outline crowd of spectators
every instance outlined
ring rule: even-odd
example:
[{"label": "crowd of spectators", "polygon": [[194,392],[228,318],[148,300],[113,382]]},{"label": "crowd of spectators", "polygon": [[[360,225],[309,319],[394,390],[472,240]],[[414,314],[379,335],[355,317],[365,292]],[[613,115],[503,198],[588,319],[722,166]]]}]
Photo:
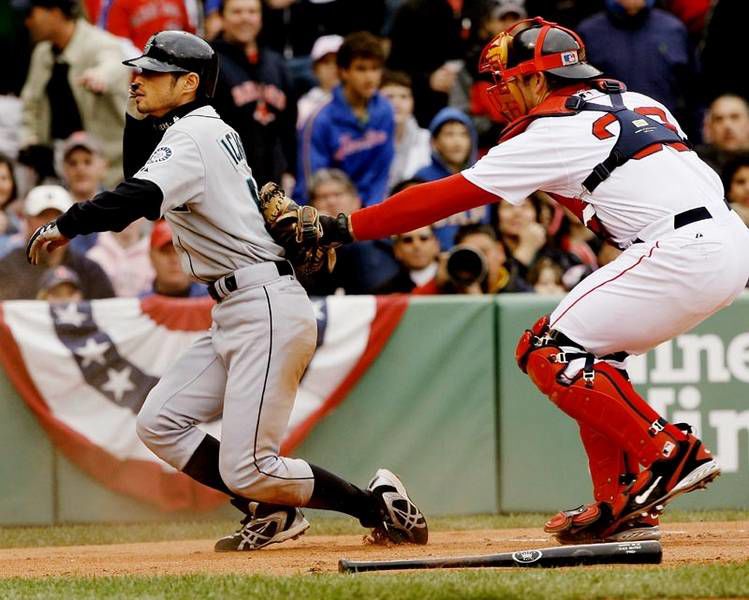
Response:
[{"label": "crowd of spectators", "polygon": [[[723,178],[727,200],[749,225],[749,87],[735,71],[735,47],[749,3],[726,0],[12,0],[0,10],[0,48],[11,61],[0,90],[0,299],[82,300],[115,296],[138,297],[155,294],[179,297],[206,295],[205,287],[190,281],[180,270],[166,222],[137,221],[121,232],[85,235],[50,254],[46,270],[27,266],[23,246],[33,229],[123,179],[122,138],[130,72],[121,61],[136,55],[152,34],[168,28],[202,34],[220,56],[221,72],[213,105],[239,134],[258,185],[275,180],[300,203],[310,203],[329,216],[375,204],[407,186],[446,177],[470,166],[494,145],[502,128],[484,93],[490,83],[477,70],[478,57],[486,41],[525,17],[539,15],[576,29],[587,44],[589,61],[613,78],[662,102],[677,116],[701,157]],[[466,212],[391,239],[357,243],[339,250],[334,270],[302,280],[310,294],[563,293],[618,254],[616,249],[595,237],[544,193],[536,193],[517,207],[503,201]]]}]

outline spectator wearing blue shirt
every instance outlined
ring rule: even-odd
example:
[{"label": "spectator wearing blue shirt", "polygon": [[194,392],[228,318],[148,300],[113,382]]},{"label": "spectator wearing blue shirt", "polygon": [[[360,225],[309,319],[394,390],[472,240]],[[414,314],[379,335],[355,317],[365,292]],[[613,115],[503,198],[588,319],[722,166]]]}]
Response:
[{"label": "spectator wearing blue shirt", "polygon": [[677,112],[684,99],[688,75],[693,63],[689,50],[687,29],[679,19],[671,14],[653,7],[656,0],[605,0],[605,10],[586,19],[579,24],[578,31],[586,44],[588,60],[608,76],[623,81],[631,91],[639,92],[655,98],[664,104],[673,112]]},{"label": "spectator wearing blue shirt", "polygon": [[376,204],[386,197],[389,172],[394,153],[394,117],[391,105],[378,91],[383,71],[384,53],[380,40],[368,32],[357,32],[346,37],[336,57],[342,84],[334,89],[332,100],[309,118],[299,135],[298,177],[294,196],[299,202],[308,203],[308,182],[316,171],[323,168],[336,168],[344,172],[353,182],[364,206]]},{"label": "spectator wearing blue shirt", "polygon": [[[432,163],[416,172],[414,179],[422,181],[431,181],[443,178],[459,172],[469,167],[477,160],[477,134],[471,119],[460,110],[448,107],[439,111],[431,121],[429,129],[431,134],[432,152]],[[482,206],[444,218],[433,225],[433,229],[440,243],[442,250],[449,250],[454,244],[454,238],[460,226],[464,225],[490,222],[489,207]]]}]

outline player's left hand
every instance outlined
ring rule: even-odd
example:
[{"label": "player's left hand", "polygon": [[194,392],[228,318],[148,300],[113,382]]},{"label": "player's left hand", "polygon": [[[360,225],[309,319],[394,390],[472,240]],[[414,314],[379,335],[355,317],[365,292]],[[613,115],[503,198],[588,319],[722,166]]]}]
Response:
[{"label": "player's left hand", "polygon": [[68,243],[68,239],[60,233],[55,221],[51,221],[37,229],[30,238],[26,248],[26,254],[28,262],[33,265],[39,264],[43,252],[49,252]]}]

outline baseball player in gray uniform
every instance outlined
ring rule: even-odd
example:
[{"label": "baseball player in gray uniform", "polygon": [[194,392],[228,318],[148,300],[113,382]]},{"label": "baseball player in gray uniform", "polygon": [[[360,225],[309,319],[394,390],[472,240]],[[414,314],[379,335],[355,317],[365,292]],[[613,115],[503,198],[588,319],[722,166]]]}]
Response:
[{"label": "baseball player in gray uniform", "polygon": [[[424,516],[410,500],[401,481],[387,469],[379,469],[365,490],[303,460],[278,456],[301,377],[316,346],[316,323],[310,302],[279,245],[268,234],[258,207],[258,192],[238,134],[224,122],[208,102],[213,95],[218,72],[218,57],[204,40],[183,31],[163,31],[150,38],[142,56],[124,62],[137,70],[131,89],[131,109],[143,121],[127,120],[134,129],[146,123],[152,133],[148,160],[117,187],[76,206],[35,232],[26,248],[30,263],[36,264],[41,254],[81,234],[108,230],[119,231],[138,218],[166,218],[173,231],[173,239],[183,267],[195,280],[207,284],[216,302],[211,329],[194,342],[150,392],[137,418],[139,438],[159,457],[196,480],[231,496],[233,504],[245,513],[240,530],[216,542],[216,551],[252,550],[299,536],[310,526],[298,506],[334,510],[354,516],[378,538],[397,542],[427,543],[428,531]],[[222,416],[221,442],[202,431],[197,425]],[[143,147],[129,148],[126,134],[126,154],[143,153]]]}]

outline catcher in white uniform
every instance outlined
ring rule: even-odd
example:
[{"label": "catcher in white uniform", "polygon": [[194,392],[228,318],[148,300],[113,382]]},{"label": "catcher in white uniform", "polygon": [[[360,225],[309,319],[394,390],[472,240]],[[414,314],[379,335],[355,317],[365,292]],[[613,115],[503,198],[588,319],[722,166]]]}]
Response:
[{"label": "catcher in white uniform", "polygon": [[[278,456],[300,379],[315,350],[317,328],[310,301],[280,247],[269,234],[259,208],[261,202],[238,134],[225,123],[208,103],[215,89],[219,60],[209,45],[195,35],[179,31],[163,31],[150,38],[143,55],[124,63],[139,69],[130,92],[134,117],[129,115],[125,138],[126,172],[136,156],[143,156],[140,168],[112,191],[75,206],[56,220],[36,230],[26,249],[30,263],[37,264],[40,254],[78,235],[95,231],[120,230],[141,216],[154,220],[162,216],[172,225],[174,243],[186,272],[207,286],[216,303],[211,330],[193,343],[150,392],[137,418],[138,433],[143,442],[163,460],[202,483],[228,494],[246,515],[239,531],[218,541],[215,550],[252,550],[299,536],[310,526],[297,506],[340,511],[358,518],[363,526],[373,528],[375,539],[426,544],[428,525],[396,476],[380,468],[364,490],[306,461]],[[291,208],[283,221],[297,237],[316,231],[317,222],[304,219],[309,211]],[[201,430],[196,424],[222,417],[221,442]]]},{"label": "catcher in white uniform", "polygon": [[471,168],[445,179],[409,188],[379,205],[335,218],[321,217],[323,246],[384,237],[415,229],[456,213],[500,199],[515,204],[540,189],[574,212],[591,230],[623,250],[620,256],[579,283],[549,316],[544,316],[521,336],[515,353],[519,366],[554,404],[577,421],[588,458],[595,502],[560,512],[547,522],[544,529],[565,543],[612,540],[659,539],[658,518],[665,505],[678,495],[702,487],[720,474],[719,464],[685,425],[673,425],[657,414],[633,388],[623,367],[627,354],[640,354],[691,328],[735,299],[749,280],[749,231],[725,203],[720,178],[694,153],[675,119],[662,104],[644,95],[628,92],[621,82],[597,79],[602,73],[586,62],[584,45],[575,32],[539,18],[523,21],[492,40],[483,52],[480,68],[496,80],[489,93],[509,123],[497,145]]}]

